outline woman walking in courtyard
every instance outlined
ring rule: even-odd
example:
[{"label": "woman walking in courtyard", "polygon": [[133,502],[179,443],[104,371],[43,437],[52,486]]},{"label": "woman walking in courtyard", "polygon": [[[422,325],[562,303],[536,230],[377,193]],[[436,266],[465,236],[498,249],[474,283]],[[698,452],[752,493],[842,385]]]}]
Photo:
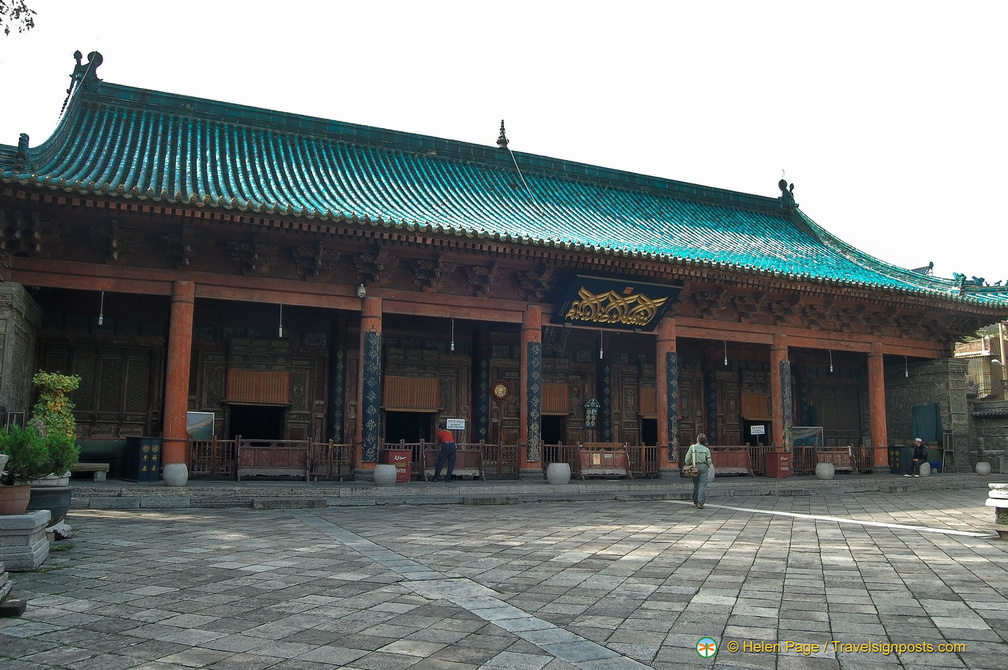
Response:
[{"label": "woman walking in courtyard", "polygon": [[708,481],[707,477],[709,469],[712,465],[711,453],[708,447],[706,435],[701,433],[697,436],[695,444],[690,446],[684,459],[684,466],[695,466],[695,472],[692,476],[693,489],[692,498],[694,505],[699,509],[703,509],[706,499]]}]

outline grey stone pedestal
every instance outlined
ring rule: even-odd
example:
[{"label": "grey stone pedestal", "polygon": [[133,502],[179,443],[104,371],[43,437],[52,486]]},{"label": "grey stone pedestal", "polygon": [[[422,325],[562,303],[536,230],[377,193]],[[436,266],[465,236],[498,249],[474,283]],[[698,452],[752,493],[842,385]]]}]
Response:
[{"label": "grey stone pedestal", "polygon": [[45,531],[51,517],[50,510],[40,510],[20,515],[0,515],[0,561],[11,571],[28,571],[35,570],[45,562],[49,554],[49,541]]}]

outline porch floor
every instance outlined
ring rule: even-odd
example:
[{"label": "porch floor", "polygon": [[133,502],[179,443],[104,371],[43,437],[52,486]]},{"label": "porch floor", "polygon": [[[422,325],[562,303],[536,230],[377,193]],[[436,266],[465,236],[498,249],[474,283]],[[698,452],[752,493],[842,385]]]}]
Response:
[{"label": "porch floor", "polygon": [[[510,480],[459,480],[448,483],[412,481],[381,488],[368,481],[318,482],[263,480],[226,481],[190,479],[185,487],[167,487],[161,482],[140,483],[116,480],[96,481],[75,478],[70,482],[74,488],[72,509],[120,509],[210,507],[291,508],[384,505],[459,504],[507,504],[568,500],[646,500],[691,499],[691,481],[673,476],[656,479],[610,480],[574,480],[564,485],[552,485],[544,479]],[[990,481],[1006,481],[1006,475],[994,474],[985,477],[972,473],[936,473],[926,477],[910,478],[899,475],[873,473],[860,475],[837,474],[832,480],[820,480],[813,476],[774,478],[735,476],[718,477],[708,488],[709,499],[733,497],[837,495],[867,492],[898,493],[913,491],[975,489],[985,497]]]}]

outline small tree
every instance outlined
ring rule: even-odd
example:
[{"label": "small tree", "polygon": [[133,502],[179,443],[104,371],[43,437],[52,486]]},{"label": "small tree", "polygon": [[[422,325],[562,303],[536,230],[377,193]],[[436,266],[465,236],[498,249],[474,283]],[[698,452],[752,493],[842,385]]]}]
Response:
[{"label": "small tree", "polygon": [[69,399],[68,394],[79,387],[80,377],[76,375],[69,375],[40,371],[34,375],[33,382],[39,389],[39,398],[34,407],[31,422],[39,427],[38,431],[48,442],[48,461],[50,469],[46,472],[62,476],[79,458],[79,449],[75,439],[76,422],[72,412],[74,405]]}]

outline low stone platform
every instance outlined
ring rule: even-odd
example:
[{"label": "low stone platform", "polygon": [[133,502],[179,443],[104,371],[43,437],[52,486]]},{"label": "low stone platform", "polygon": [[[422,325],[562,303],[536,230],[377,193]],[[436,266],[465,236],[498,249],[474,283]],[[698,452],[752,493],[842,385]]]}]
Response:
[{"label": "low stone platform", "polygon": [[[102,482],[81,482],[75,486],[72,507],[78,509],[144,509],[201,507],[210,508],[239,507],[261,509],[389,505],[456,504],[505,504],[584,500],[682,500],[691,498],[691,480],[668,476],[662,479],[608,480],[571,480],[569,484],[555,485],[544,480],[464,480],[447,483],[412,481],[381,488],[370,482],[314,482],[270,480],[217,481],[192,479],[183,487],[168,487],[162,482],[138,483],[109,480]],[[911,491],[946,490],[973,488],[986,492],[990,478],[973,474],[936,474],[928,477],[910,478],[887,474],[839,475],[830,480],[819,480],[813,476],[776,479],[729,476],[717,478],[710,486],[710,496],[799,496],[873,492],[896,493]]]}]

